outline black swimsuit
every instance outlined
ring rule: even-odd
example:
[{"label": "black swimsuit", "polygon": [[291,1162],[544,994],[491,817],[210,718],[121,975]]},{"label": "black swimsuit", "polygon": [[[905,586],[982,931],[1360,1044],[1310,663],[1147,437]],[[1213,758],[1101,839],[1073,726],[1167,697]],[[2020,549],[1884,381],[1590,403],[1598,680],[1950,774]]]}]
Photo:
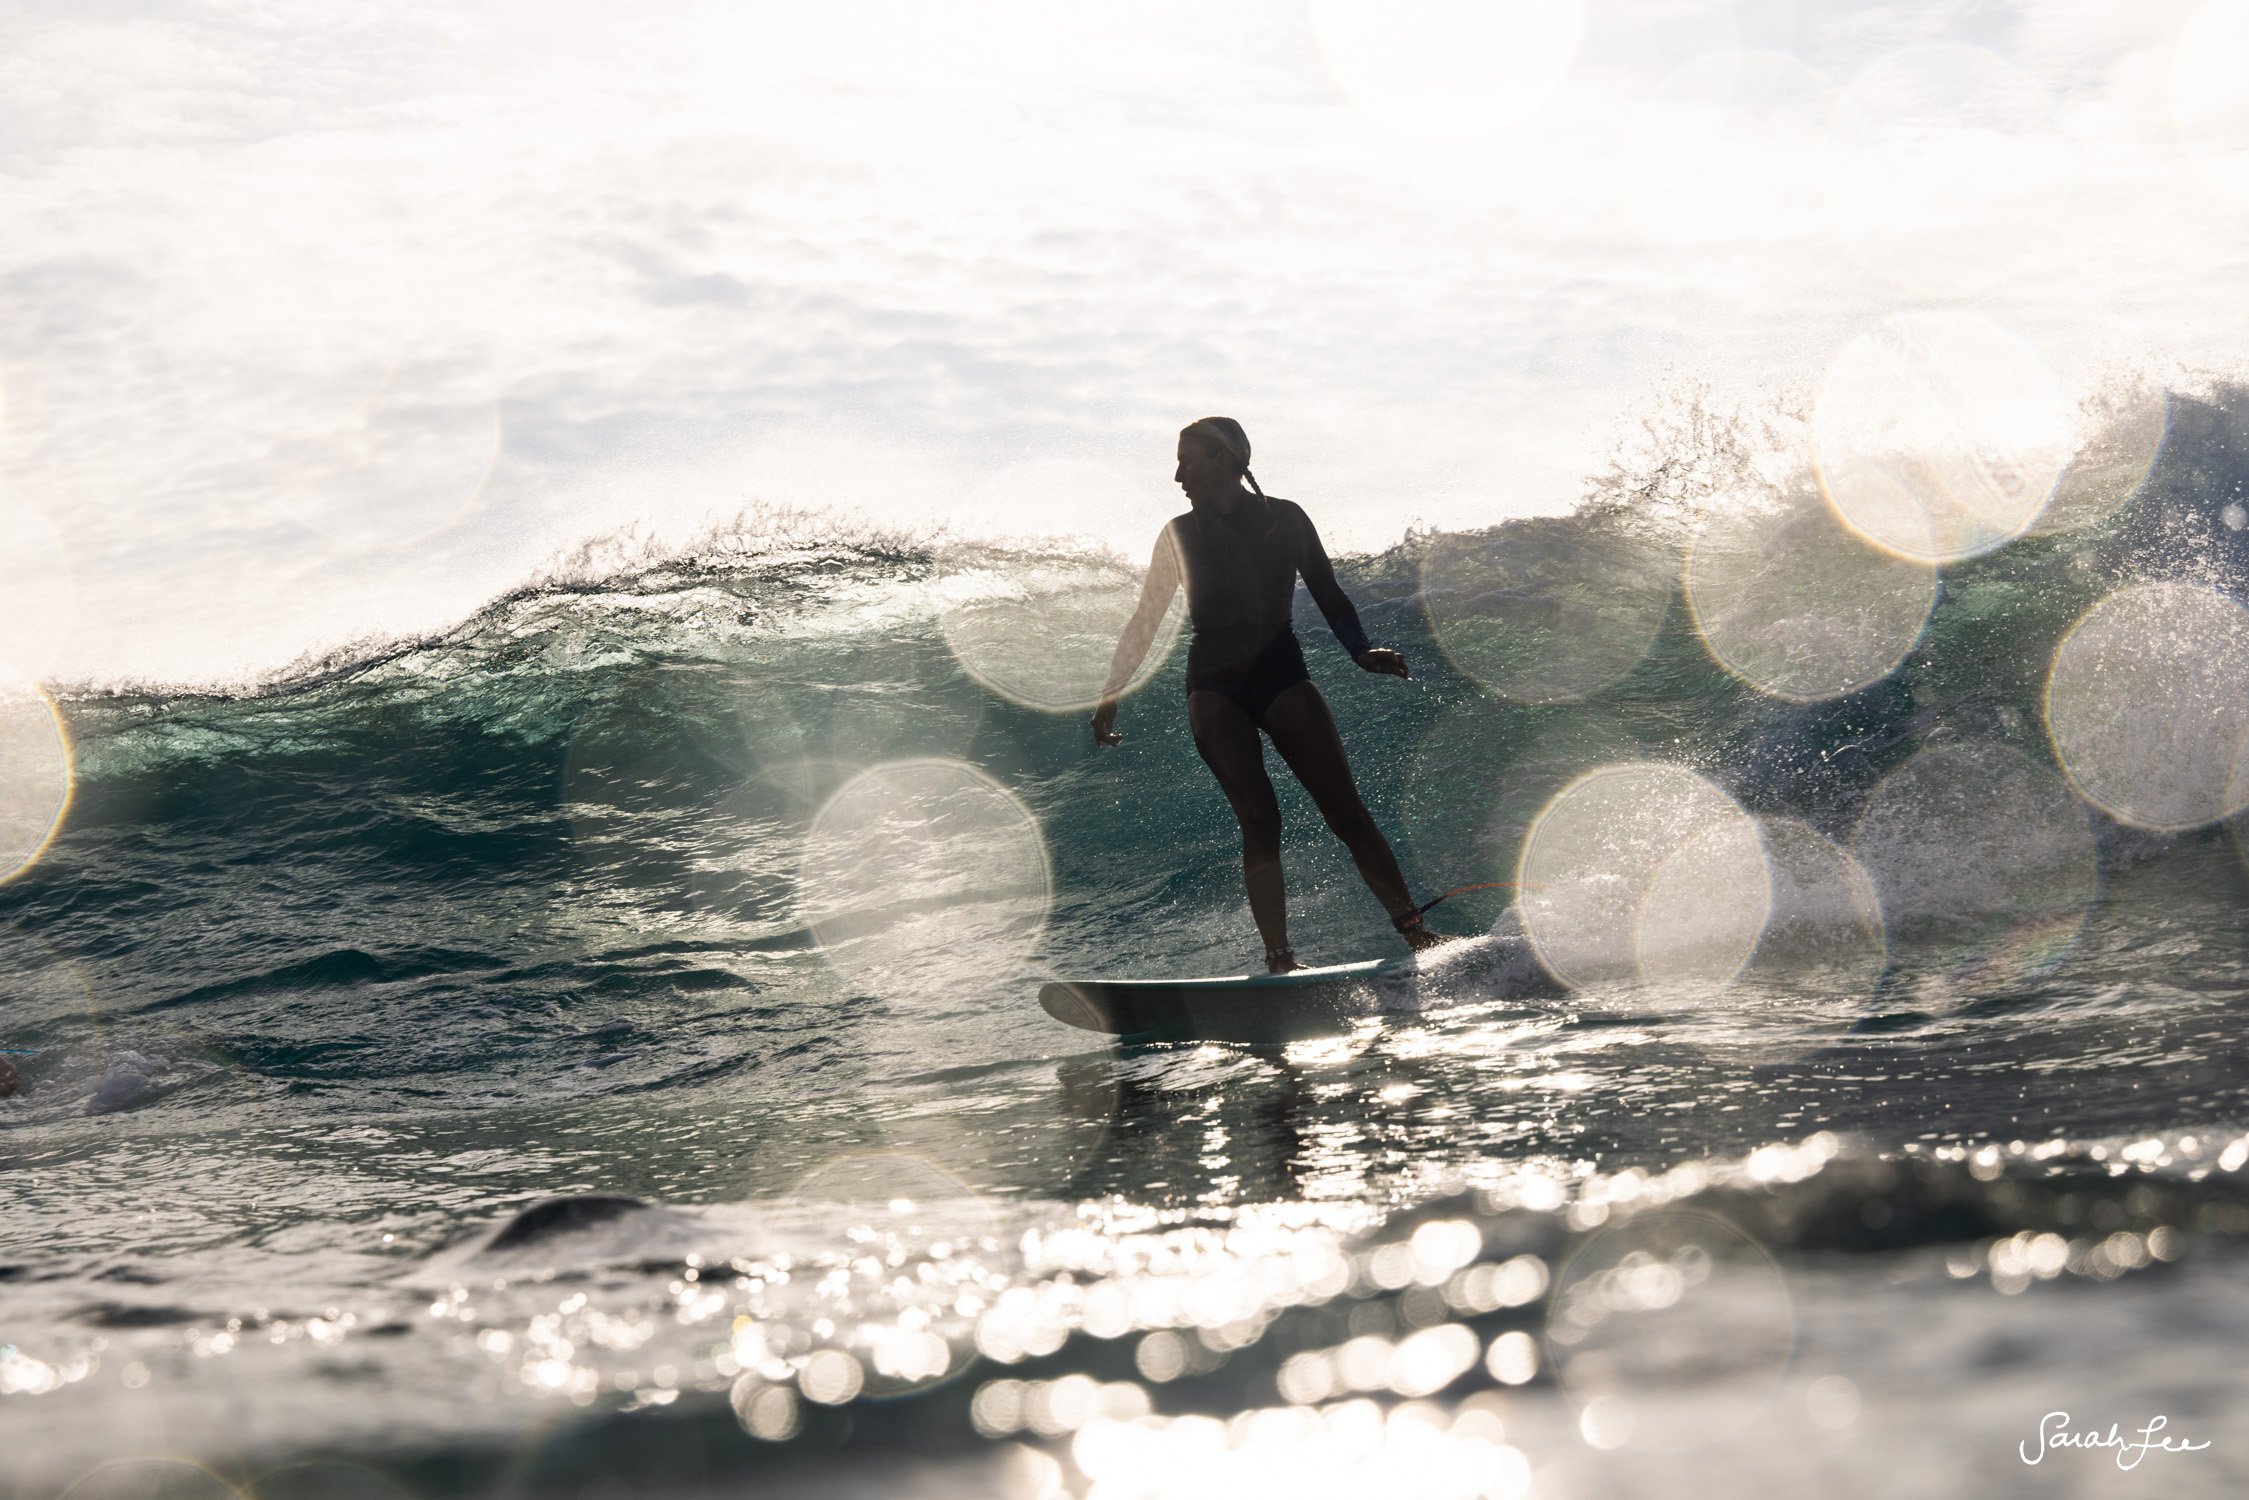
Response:
[{"label": "black swimsuit", "polygon": [[1214,691],[1236,702],[1258,723],[1279,695],[1310,676],[1291,624],[1295,584],[1299,572],[1338,640],[1354,658],[1369,648],[1368,640],[1306,513],[1291,501],[1247,495],[1225,516],[1199,509],[1175,518],[1168,526],[1183,568],[1192,633],[1186,668],[1186,691]]}]

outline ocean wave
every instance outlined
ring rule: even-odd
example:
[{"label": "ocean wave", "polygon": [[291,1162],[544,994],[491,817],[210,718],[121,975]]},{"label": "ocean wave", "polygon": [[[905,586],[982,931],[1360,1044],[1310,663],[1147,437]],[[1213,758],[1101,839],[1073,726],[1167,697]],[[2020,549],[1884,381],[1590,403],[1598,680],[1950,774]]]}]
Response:
[{"label": "ocean wave", "polygon": [[[293,1080],[509,1075],[508,1090],[575,1074],[582,1059],[535,1017],[597,1027],[684,1002],[684,970],[643,957],[652,941],[704,944],[723,983],[836,1005],[884,992],[881,974],[828,966],[803,861],[822,810],[872,766],[959,765],[1001,820],[944,858],[1016,859],[994,829],[1034,829],[1044,867],[990,872],[1040,905],[1020,952],[966,955],[970,979],[1020,963],[1152,969],[1223,961],[1243,943],[1230,825],[1172,705],[1173,664],[1126,702],[1127,747],[1095,758],[1078,716],[1135,589],[1130,565],[1101,550],[858,531],[821,517],[759,515],[677,550],[622,536],[582,550],[447,633],[332,656],[228,691],[116,690],[67,698],[79,786],[66,829],[34,870],[0,890],[0,918],[98,973],[90,1013],[190,1023],[253,1071]],[[1299,622],[1374,809],[1423,891],[1475,885],[1440,914],[1470,932],[1508,916],[1531,858],[1548,889],[1580,891],[1521,908],[1550,970],[1748,982],[1783,946],[1859,945],[1838,1015],[1947,1009],[1917,985],[2031,984],[2076,951],[2105,876],[2173,846],[2206,847],[2237,799],[2193,765],[2165,765],[2195,826],[2142,828],[2096,797],[2105,757],[2198,755],[2190,743],[2117,744],[2094,697],[2077,763],[2058,755],[2048,693],[2060,641],[2096,606],[2146,584],[2192,585],[2232,609],[2249,574],[2249,520],[2233,522],[2244,392],[2220,387],[2163,400],[2160,455],[2146,450],[2148,402],[2126,391],[2057,485],[2066,516],[1942,567],[1878,548],[1814,515],[1798,411],[1722,412],[1683,396],[1600,476],[1576,511],[1464,532],[1419,532],[1341,569],[1371,631],[1415,661],[1416,687],[1351,671],[1306,605]],[[1722,838],[1624,917],[1599,905],[1601,848],[1618,847],[1595,773],[1671,788],[1680,810],[1639,830],[1630,881],[1710,832],[1693,809],[1739,808],[1754,888],[1731,916],[1712,898]],[[1387,939],[1340,851],[1291,841],[1292,890],[1308,927],[1345,952]],[[894,872],[848,909],[935,921],[936,865]],[[374,1008],[359,1040],[307,1043],[285,1013],[349,998]],[[651,1087],[725,1062],[682,1054],[597,1070],[588,1087]],[[1622,921],[1631,952],[1579,941]],[[1818,588],[1769,560],[1805,559]],[[1935,966],[1898,978],[1907,951]],[[58,1014],[33,1039],[70,1034]]]}]

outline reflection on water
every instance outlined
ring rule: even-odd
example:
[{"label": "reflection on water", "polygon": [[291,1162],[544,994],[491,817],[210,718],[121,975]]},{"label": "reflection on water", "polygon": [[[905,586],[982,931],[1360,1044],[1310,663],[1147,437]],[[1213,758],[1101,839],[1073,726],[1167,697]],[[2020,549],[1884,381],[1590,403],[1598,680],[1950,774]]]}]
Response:
[{"label": "reflection on water", "polygon": [[[1602,1018],[1602,1009],[1487,1001],[1337,1041],[1269,1053],[1191,1046],[1109,1051],[882,1085],[888,1100],[949,1099],[957,1121],[955,1160],[1016,1161],[1015,1179],[978,1188],[863,1119],[862,1090],[781,1101],[739,1082],[675,1096],[292,1132],[245,1156],[228,1130],[153,1109],[176,1169],[147,1180],[148,1141],[101,1134],[99,1118],[41,1127],[23,1171],[136,1183],[105,1251],[125,1274],[97,1322],[69,1291],[12,1293],[17,1344],[0,1377],[64,1416],[57,1453],[145,1392],[296,1390],[334,1442],[371,1441],[389,1419],[354,1418],[334,1367],[427,1393],[450,1408],[455,1480],[385,1467],[364,1492],[451,1493],[463,1474],[495,1474],[500,1493],[541,1494],[559,1473],[634,1474],[636,1448],[580,1424],[545,1425],[558,1410],[675,1422],[657,1496],[784,1464],[851,1468],[890,1444],[993,1483],[1174,1495],[1285,1472],[1310,1493],[1537,1493],[1680,1450],[1739,1461],[1745,1431],[1791,1424],[1871,1438],[1902,1417],[1881,1356],[1804,1335],[1844,1292],[1801,1269],[1811,1248],[1895,1253],[1915,1318],[1996,1319],[1996,1305],[2054,1278],[2131,1287],[2224,1224],[2193,1181],[2249,1169],[2249,1140],[2221,1132],[2055,1136],[2091,1108],[2121,1126],[2146,1058],[2197,1058],[2166,1081],[2199,1088],[2197,1112],[2240,1112],[2249,1068],[2227,1002],[2117,1017],[2056,1010],[2029,1027],[1848,1034],[1814,1005],[1791,1018],[1721,1012]],[[1849,1143],[1904,1110],[1949,1121],[1946,1141],[1887,1161]],[[239,1247],[279,1235],[296,1261],[286,1298],[245,1302]],[[2152,984],[2172,960],[2125,944],[2106,961]],[[1092,1139],[1051,1127],[1075,1108],[1101,1118]],[[102,1228],[77,1216],[62,1233],[89,1245]],[[453,1234],[464,1212],[493,1226],[468,1241]]]}]

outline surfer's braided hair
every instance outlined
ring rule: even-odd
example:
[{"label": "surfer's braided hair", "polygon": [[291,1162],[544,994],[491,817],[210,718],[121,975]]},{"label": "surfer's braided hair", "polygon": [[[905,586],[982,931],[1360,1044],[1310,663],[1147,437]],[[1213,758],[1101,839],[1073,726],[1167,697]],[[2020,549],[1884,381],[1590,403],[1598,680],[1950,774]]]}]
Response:
[{"label": "surfer's braided hair", "polygon": [[1278,521],[1270,502],[1250,469],[1251,444],[1242,425],[1233,418],[1221,416],[1199,418],[1182,430],[1182,436],[1191,435],[1225,453],[1234,460],[1244,481],[1264,505],[1268,531]]},{"label": "surfer's braided hair", "polygon": [[1183,429],[1183,435],[1192,435],[1230,455],[1253,491],[1264,499],[1264,493],[1250,470],[1251,444],[1241,424],[1231,417],[1214,416],[1200,418]]}]

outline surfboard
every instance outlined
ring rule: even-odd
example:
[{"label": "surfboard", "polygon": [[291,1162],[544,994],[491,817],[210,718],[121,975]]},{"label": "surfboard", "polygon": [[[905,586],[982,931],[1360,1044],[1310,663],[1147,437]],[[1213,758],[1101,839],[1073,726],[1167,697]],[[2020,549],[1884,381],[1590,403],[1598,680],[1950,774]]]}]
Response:
[{"label": "surfboard", "polygon": [[1041,1007],[1050,1016],[1071,1026],[1136,1042],[1205,1041],[1274,1045],[1343,1034],[1359,1018],[1379,1010],[1382,991],[1416,974],[1416,960],[1411,957],[1300,969],[1286,973],[1182,979],[1066,979],[1043,984],[1038,995]]}]

